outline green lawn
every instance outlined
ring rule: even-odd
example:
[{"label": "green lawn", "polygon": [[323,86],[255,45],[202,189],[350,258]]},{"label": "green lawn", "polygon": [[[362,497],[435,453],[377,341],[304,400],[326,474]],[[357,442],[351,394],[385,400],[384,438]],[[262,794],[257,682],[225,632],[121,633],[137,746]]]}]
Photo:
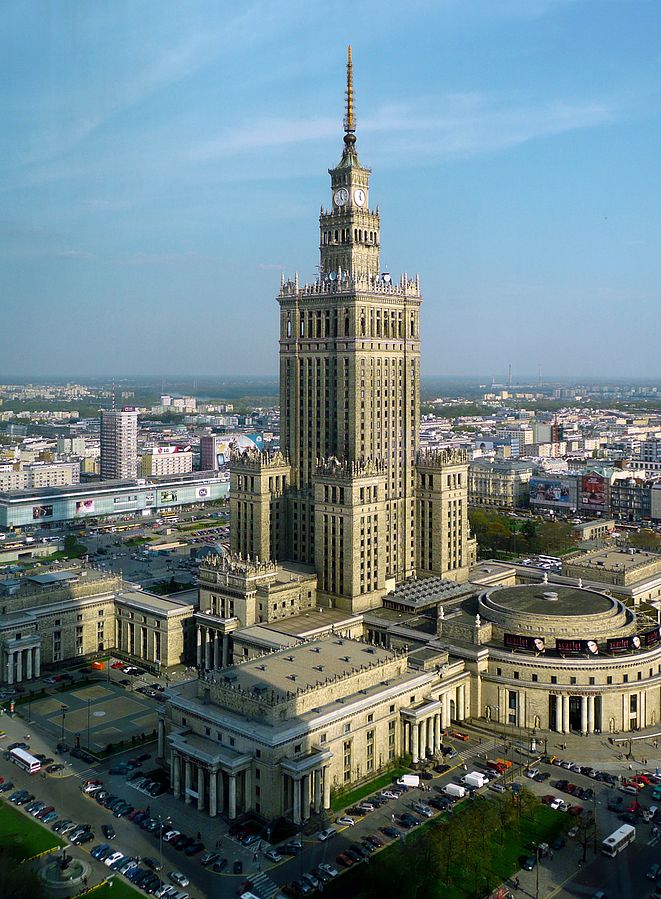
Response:
[{"label": "green lawn", "polygon": [[137,899],[137,897],[144,897],[143,893],[138,891],[121,878],[117,877],[113,877],[108,880],[101,883],[97,886],[89,889],[82,895],[92,897],[92,899]]},{"label": "green lawn", "polygon": [[350,792],[342,792],[333,797],[331,801],[331,810],[336,811],[350,807],[364,798],[378,790],[383,789],[391,785],[396,777],[400,777],[403,773],[410,773],[409,769],[400,767],[392,769],[384,774],[370,781],[363,784]]},{"label": "green lawn", "polygon": [[63,845],[63,841],[49,829],[39,824],[28,816],[12,806],[3,802],[0,806],[0,846],[19,862],[24,861],[48,850]]}]

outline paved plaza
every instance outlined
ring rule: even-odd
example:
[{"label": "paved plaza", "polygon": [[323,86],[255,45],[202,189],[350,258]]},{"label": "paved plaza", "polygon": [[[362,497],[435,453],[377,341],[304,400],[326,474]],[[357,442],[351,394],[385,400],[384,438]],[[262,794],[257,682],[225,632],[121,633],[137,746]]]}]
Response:
[{"label": "paved plaza", "polygon": [[132,737],[155,732],[157,725],[157,705],[155,701],[112,683],[95,683],[52,695],[31,702],[30,715],[32,720],[43,725],[46,730],[72,743],[78,735],[81,746],[97,752],[105,749],[108,744],[115,744],[122,740],[130,743]]}]

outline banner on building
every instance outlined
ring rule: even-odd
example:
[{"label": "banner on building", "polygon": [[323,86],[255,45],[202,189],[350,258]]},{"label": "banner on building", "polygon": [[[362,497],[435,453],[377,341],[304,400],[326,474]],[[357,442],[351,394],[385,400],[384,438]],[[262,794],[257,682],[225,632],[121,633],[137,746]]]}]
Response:
[{"label": "banner on building", "polygon": [[38,520],[51,517],[53,516],[53,505],[38,505],[33,507],[32,512],[32,516],[33,520]]},{"label": "banner on building", "polygon": [[516,649],[520,649],[531,652],[538,653],[545,652],[545,642],[544,638],[525,635],[521,635],[506,633],[504,635],[504,644],[506,648]]},{"label": "banner on building", "polygon": [[560,504],[568,506],[572,505],[572,485],[570,481],[562,479],[545,479],[531,478],[529,485],[531,502]]},{"label": "banner on building", "polygon": [[599,654],[599,644],[594,640],[573,640],[556,638],[556,649],[559,654],[585,654],[594,656]]},{"label": "banner on building", "polygon": [[84,500],[76,501],[75,506],[75,516],[81,516],[95,513],[95,500],[93,499]]},{"label": "banner on building", "polygon": [[196,488],[195,494],[197,499],[208,499],[210,495],[210,488],[206,486],[201,486]]},{"label": "banner on building", "polygon": [[589,506],[605,506],[606,502],[606,479],[600,475],[594,474],[581,476],[581,504]]}]

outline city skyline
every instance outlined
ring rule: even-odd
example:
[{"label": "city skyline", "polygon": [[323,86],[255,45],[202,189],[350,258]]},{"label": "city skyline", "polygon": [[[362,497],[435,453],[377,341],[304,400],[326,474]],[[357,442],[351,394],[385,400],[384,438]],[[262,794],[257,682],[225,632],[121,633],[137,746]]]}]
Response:
[{"label": "city skyline", "polygon": [[546,372],[549,376],[658,378],[661,370],[639,371],[639,358],[656,359],[653,327],[647,327],[658,292],[656,159],[658,155],[658,58],[653,37],[660,24],[652,3],[620,4],[574,0],[411,5],[386,12],[367,2],[357,10],[340,2],[330,23],[326,10],[273,3],[255,4],[231,18],[207,3],[180,10],[172,4],[116,7],[76,6],[48,20],[36,4],[13,4],[6,13],[0,98],[4,119],[0,269],[5,340],[1,375],[209,374],[275,374],[278,354],[272,343],[280,272],[313,279],[318,249],[311,241],[320,204],[330,202],[325,172],[341,149],[344,48],[353,43],[361,157],[375,172],[371,196],[384,214],[381,260],[421,274],[424,377],[495,372]]}]

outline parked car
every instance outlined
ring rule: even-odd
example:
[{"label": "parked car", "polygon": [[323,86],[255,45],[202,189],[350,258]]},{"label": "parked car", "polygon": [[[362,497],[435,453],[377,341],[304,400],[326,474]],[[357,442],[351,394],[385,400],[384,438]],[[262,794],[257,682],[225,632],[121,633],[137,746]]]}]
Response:
[{"label": "parked car", "polygon": [[190,882],[185,874],[179,871],[172,871],[169,875],[170,880],[175,884],[182,887],[188,887]]},{"label": "parked car", "polygon": [[321,841],[325,841],[336,836],[337,834],[337,829],[333,827],[329,827],[324,830],[320,831],[317,836],[317,839]]},{"label": "parked car", "polygon": [[343,816],[336,819],[336,823],[342,826],[354,826],[356,822],[353,817],[347,816]]}]

